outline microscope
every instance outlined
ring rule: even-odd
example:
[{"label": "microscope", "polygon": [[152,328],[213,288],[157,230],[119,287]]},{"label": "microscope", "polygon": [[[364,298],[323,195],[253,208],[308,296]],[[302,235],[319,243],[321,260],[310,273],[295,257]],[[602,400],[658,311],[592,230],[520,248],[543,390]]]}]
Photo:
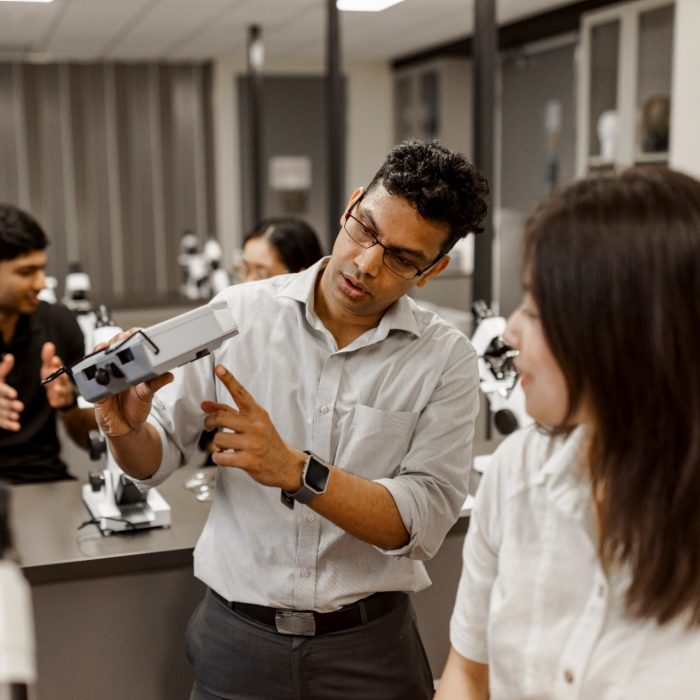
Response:
[{"label": "microscope", "polygon": [[71,262],[69,266],[69,271],[65,278],[64,295],[61,301],[68,308],[73,311],[84,336],[86,352],[92,349],[92,335],[95,323],[94,311],[89,298],[91,289],[91,283],[89,275],[82,268],[80,262]]},{"label": "microscope", "polygon": [[231,277],[222,266],[223,252],[220,244],[215,238],[210,237],[205,244],[203,251],[203,256],[207,265],[209,277],[209,287],[211,295],[214,296],[224,289],[232,284]]},{"label": "microscope", "polygon": [[100,472],[89,472],[88,483],[83,485],[82,490],[83,501],[91,517],[91,522],[95,523],[103,536],[152,528],[171,527],[171,507],[154,487],[143,493],[119,468],[115,461],[107,452],[105,437],[98,431],[90,431],[89,455],[92,460],[97,461],[105,455],[105,466]]},{"label": "microscope", "polygon": [[487,398],[489,406],[489,420],[487,430],[490,430],[491,418],[498,433],[504,437],[518,429],[532,423],[532,418],[526,413],[524,396],[513,360],[518,352],[504,343],[502,337],[506,327],[506,318],[495,315],[484,301],[476,301],[471,310],[477,325],[470,341],[477,352],[480,386],[481,390]]},{"label": "microscope", "polygon": [[210,296],[209,281],[209,272],[204,254],[199,251],[199,238],[187,229],[182,236],[180,244],[180,253],[178,259],[182,277],[181,288],[182,295],[191,300],[204,299]]}]

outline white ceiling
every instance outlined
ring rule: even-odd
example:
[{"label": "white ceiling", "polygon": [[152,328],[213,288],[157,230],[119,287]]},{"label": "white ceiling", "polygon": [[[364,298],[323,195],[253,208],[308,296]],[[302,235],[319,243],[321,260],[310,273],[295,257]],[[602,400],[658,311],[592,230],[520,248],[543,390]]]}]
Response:
[{"label": "white ceiling", "polygon": [[[49,4],[0,1],[0,56],[38,60],[201,60],[216,57],[244,58],[247,27],[255,23],[262,27],[266,62],[298,64],[324,63],[326,0],[55,0]],[[390,60],[466,36],[472,32],[474,0],[406,0],[380,13],[340,12],[342,53],[345,63],[365,60]],[[574,0],[497,0],[497,18],[502,24],[569,3]]]}]

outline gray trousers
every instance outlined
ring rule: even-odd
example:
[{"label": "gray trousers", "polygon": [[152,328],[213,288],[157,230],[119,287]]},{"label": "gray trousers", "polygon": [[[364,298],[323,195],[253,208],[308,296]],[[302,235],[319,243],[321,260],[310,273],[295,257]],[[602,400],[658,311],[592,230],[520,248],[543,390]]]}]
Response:
[{"label": "gray trousers", "polygon": [[346,630],[311,637],[283,635],[234,611],[208,591],[190,620],[186,636],[187,654],[197,677],[189,700],[426,700],[433,697],[432,673],[417,630],[414,611],[409,601],[380,618]]}]

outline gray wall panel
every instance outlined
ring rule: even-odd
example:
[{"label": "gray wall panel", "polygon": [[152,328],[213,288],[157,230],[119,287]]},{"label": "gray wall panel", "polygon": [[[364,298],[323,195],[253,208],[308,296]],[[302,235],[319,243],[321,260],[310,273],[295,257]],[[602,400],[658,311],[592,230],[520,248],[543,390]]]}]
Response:
[{"label": "gray wall panel", "polygon": [[[326,99],[325,78],[313,76],[265,76],[262,81],[262,142],[261,149],[262,217],[292,215],[299,216],[308,221],[318,233],[325,251],[329,251],[338,232],[339,224],[328,232],[328,179]],[[283,194],[272,189],[269,182],[269,163],[274,156],[306,156],[311,160],[312,182],[303,207],[300,211],[287,211]],[[253,226],[251,207],[252,193],[250,182],[251,164],[249,116],[248,77],[239,77],[240,134],[242,169],[242,219],[244,231],[249,231]],[[340,219],[340,210],[335,218]]]},{"label": "gray wall panel", "polygon": [[16,113],[13,66],[9,64],[0,64],[0,164],[0,202],[18,203],[19,199],[18,167],[17,158],[15,117]]},{"label": "gray wall panel", "polygon": [[72,67],[73,75],[72,84],[73,144],[75,163],[76,195],[76,217],[80,243],[79,260],[85,269],[90,271],[94,300],[100,300],[110,295],[113,285],[112,262],[110,239],[113,234],[110,223],[110,197],[108,171],[108,154],[106,132],[107,127],[103,67],[77,65]]},{"label": "gray wall panel", "polygon": [[23,204],[43,225],[51,239],[49,272],[60,278],[59,293],[70,262],[76,257],[93,280],[93,300],[115,306],[176,301],[180,280],[177,260],[182,230],[193,229],[202,242],[216,231],[211,105],[211,67],[197,64],[22,64],[0,63],[0,156],[3,166],[0,176],[0,200]]}]

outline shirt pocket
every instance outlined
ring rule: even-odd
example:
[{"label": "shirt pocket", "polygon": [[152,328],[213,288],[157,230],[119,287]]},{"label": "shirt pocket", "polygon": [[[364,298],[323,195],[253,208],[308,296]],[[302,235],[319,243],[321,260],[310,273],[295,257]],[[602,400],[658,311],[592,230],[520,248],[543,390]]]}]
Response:
[{"label": "shirt pocket", "polygon": [[409,450],[419,413],[381,410],[357,403],[353,408],[348,430],[344,431],[339,444],[337,461],[339,465],[365,478],[374,479],[393,476],[398,473],[401,463]]}]

